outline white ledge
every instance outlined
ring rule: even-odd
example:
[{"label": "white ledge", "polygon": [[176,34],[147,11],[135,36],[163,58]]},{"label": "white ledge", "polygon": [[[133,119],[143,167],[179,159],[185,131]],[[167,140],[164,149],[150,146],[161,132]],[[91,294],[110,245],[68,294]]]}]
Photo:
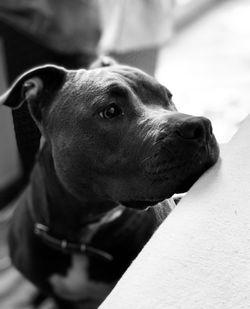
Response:
[{"label": "white ledge", "polygon": [[250,117],[248,117],[232,140],[223,148],[219,162],[201,177],[175,209],[163,223],[118,283],[105,302],[101,305],[100,309],[191,309],[235,309],[250,308]]}]

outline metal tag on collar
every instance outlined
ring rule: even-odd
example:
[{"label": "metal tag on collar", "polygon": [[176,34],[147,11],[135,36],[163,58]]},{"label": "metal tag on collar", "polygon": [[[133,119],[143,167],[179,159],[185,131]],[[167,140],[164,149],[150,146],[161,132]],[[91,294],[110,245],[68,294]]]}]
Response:
[{"label": "metal tag on collar", "polygon": [[64,251],[66,251],[68,247],[68,243],[67,240],[62,240],[60,244],[61,245],[61,249]]},{"label": "metal tag on collar", "polygon": [[48,227],[40,223],[36,223],[35,226],[35,227],[34,231],[36,235],[40,235],[42,233],[47,233],[48,231]]}]

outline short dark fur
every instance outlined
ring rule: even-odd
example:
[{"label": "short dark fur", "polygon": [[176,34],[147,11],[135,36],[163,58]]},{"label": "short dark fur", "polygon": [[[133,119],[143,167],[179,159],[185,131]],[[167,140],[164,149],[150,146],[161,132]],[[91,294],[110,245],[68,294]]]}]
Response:
[{"label": "short dark fur", "polygon": [[[87,273],[88,281],[109,283],[111,289],[154,232],[160,222],[156,219],[161,214],[164,218],[169,212],[168,203],[162,201],[171,197],[174,193],[186,191],[200,175],[218,159],[219,150],[208,119],[201,117],[196,117],[178,113],[172,101],[170,92],[153,78],[137,69],[112,63],[105,59],[103,64],[99,61],[88,70],[68,71],[61,67],[49,66],[37,68],[23,75],[0,99],[0,103],[15,108],[26,102],[31,114],[43,136],[40,150],[28,186],[20,198],[11,224],[9,241],[11,258],[15,266],[31,281],[45,292],[55,297],[62,308],[74,308],[75,301],[63,300],[53,289],[49,279],[54,274],[66,276],[72,261],[71,254],[52,248],[34,233],[35,223],[41,223],[49,227],[49,233],[57,238],[75,242],[85,241],[95,247],[113,255],[114,261],[108,262],[100,259],[96,256],[87,256],[88,266]],[[117,219],[100,225],[88,240],[84,235],[89,235],[88,228],[93,222],[101,220],[108,212],[119,207],[124,211]],[[107,294],[92,302],[93,295],[84,296],[85,308],[96,308]],[[119,115],[111,119],[104,119],[103,114],[111,105],[118,109]],[[162,203],[145,211],[141,210],[160,202]]]}]

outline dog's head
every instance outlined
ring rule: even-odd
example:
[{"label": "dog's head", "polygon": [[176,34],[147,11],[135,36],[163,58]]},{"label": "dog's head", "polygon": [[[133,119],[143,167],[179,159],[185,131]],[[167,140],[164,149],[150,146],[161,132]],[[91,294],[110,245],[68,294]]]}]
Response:
[{"label": "dog's head", "polygon": [[86,187],[91,187],[93,199],[110,200],[139,208],[154,204],[177,193],[186,191],[205,170],[216,162],[219,154],[218,146],[212,131],[211,123],[208,119],[179,113],[172,101],[172,96],[169,90],[160,84],[153,78],[138,69],[121,65],[106,60],[95,64],[90,70],[67,70],[61,67],[49,65],[37,68],[26,73],[18,79],[14,85],[0,98],[1,103],[16,109],[23,103],[27,102],[30,112],[51,150],[56,174],[61,182],[67,190],[80,199],[86,199]]}]

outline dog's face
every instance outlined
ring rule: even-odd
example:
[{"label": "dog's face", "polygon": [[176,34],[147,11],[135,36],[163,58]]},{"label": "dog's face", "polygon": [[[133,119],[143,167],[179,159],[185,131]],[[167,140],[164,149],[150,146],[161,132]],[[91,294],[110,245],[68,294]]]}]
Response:
[{"label": "dog's face", "polygon": [[168,89],[159,84],[155,79],[135,68],[115,64],[108,66],[86,70],[68,71],[62,68],[49,66],[36,69],[21,77],[8,93],[2,96],[2,102],[15,108],[21,103],[21,92],[24,100],[28,101],[29,108],[33,117],[50,147],[56,172],[58,177],[67,190],[80,199],[86,199],[90,191],[92,200],[110,200],[138,208],[152,205],[179,192],[185,192],[205,170],[216,162],[219,154],[219,150],[208,119],[201,117],[196,117],[178,113],[172,100],[172,96]]}]

